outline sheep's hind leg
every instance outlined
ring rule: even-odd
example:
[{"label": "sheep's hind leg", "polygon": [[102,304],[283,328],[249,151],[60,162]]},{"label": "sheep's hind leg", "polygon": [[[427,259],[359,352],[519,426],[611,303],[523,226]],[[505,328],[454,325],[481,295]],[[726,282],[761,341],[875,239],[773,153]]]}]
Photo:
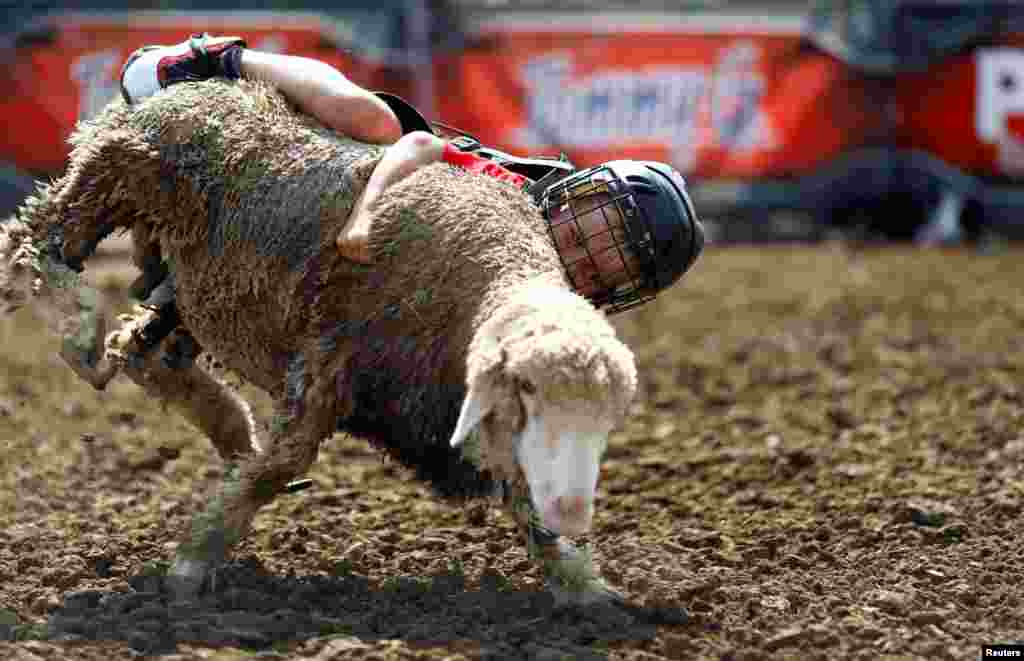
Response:
[{"label": "sheep's hind leg", "polygon": [[601,603],[620,604],[626,603],[624,597],[608,585],[600,576],[587,549],[580,549],[567,540],[540,525],[539,517],[531,502],[527,488],[521,480],[507,486],[504,496],[504,505],[519,525],[530,558],[543,566],[547,585],[555,600],[556,606],[588,606]]},{"label": "sheep's hind leg", "polygon": [[178,598],[186,598],[196,595],[218,566],[226,561],[230,551],[249,530],[252,520],[259,509],[287,490],[290,482],[305,472],[315,460],[320,442],[333,431],[335,412],[328,393],[304,393],[302,385],[305,381],[301,374],[303,361],[293,360],[290,376],[298,369],[299,375],[290,385],[285,398],[277,404],[277,412],[264,451],[243,457],[226,472],[221,492],[205,509],[194,517],[190,532],[178,547],[175,561],[168,575],[168,585]]}]

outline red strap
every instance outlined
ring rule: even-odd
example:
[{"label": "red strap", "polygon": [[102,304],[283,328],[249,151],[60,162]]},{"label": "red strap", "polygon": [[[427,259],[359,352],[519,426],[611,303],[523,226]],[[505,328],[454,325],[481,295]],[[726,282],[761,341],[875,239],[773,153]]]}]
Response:
[{"label": "red strap", "polygon": [[468,171],[487,175],[512,184],[519,188],[523,188],[529,181],[526,177],[512,172],[492,161],[471,152],[465,152],[458,149],[449,142],[443,148],[442,160],[446,163],[460,167]]}]

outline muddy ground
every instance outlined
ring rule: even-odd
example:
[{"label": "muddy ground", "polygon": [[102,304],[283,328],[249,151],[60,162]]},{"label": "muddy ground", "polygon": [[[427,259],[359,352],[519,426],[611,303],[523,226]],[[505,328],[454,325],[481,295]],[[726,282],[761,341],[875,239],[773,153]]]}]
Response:
[{"label": "muddy ground", "polygon": [[823,245],[810,247],[736,247],[709,249],[685,283],[649,306],[622,315],[616,323],[639,357],[642,388],[627,425],[614,434],[603,470],[595,529],[587,539],[606,576],[638,607],[632,611],[554,612],[508,521],[483,505],[460,507],[443,504],[357,440],[337,436],[326,445],[307,490],[282,498],[263,512],[237,558],[201,602],[167,603],[159,574],[190,514],[208,495],[221,469],[209,444],[129,383],[118,380],[102,393],[92,392],[54,357],[55,343],[40,336],[40,324],[24,312],[0,326],[0,638],[0,659],[119,659],[158,654],[166,658],[445,659],[975,659],[982,644],[1024,640],[1024,560],[1021,551],[1024,445],[1024,247],[992,253]]}]

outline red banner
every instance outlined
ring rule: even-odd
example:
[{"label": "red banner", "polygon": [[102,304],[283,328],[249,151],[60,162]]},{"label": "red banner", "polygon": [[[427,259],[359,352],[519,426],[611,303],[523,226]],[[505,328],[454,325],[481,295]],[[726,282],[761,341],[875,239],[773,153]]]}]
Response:
[{"label": "red banner", "polygon": [[893,107],[898,110],[899,131],[897,143],[925,151],[967,172],[980,175],[1018,177],[1024,176],[1024,48],[1006,45],[981,48],[971,53],[947,59],[936,70],[902,77],[895,88]]},{"label": "red banner", "polygon": [[[478,37],[489,46],[435,58],[436,118],[475,134],[486,144],[519,154],[568,154],[578,166],[619,158],[661,159],[698,178],[777,178],[805,174],[855,148],[884,145],[924,150],[971,174],[1024,177],[1024,36],[945,59],[923,73],[869,76],[801,40],[798,20],[784,28],[709,26],[677,18],[676,24],[649,28],[600,29],[594,26],[484,27]],[[0,135],[0,160],[37,174],[52,175],[62,171],[69,151],[66,141],[78,120],[89,118],[118,93],[117,76],[122,62],[133,49],[149,43],[176,43],[197,30],[244,36],[251,47],[311,57],[331,63],[362,85],[411,97],[409,73],[350,55],[330,40],[332,27],[313,15],[259,14],[193,16],[153,13],[101,19],[71,14],[58,18],[52,35],[9,52],[10,59],[0,70],[0,112],[6,123]]]},{"label": "red banner", "polygon": [[975,174],[1013,174],[1024,167],[1024,133],[1009,140],[1024,128],[1024,50],[1008,47],[986,49],[943,61],[924,73],[891,77],[867,75],[802,41],[798,32],[720,31],[688,27],[678,30],[604,32],[549,29],[495,29],[483,35],[493,48],[460,54],[438,67],[439,108],[445,120],[477,135],[482,141],[516,153],[566,153],[580,166],[617,158],[654,159],[670,162],[682,171],[703,178],[737,178],[782,177],[803,174],[847,151],[865,146],[892,145],[921,149]]}]

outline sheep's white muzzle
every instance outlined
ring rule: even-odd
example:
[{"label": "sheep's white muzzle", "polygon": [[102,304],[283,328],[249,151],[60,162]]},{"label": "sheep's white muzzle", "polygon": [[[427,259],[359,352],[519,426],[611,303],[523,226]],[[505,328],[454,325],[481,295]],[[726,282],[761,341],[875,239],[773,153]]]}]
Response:
[{"label": "sheep's white muzzle", "polygon": [[571,536],[587,532],[591,527],[594,510],[594,504],[593,493],[589,494],[568,494],[556,497],[546,504],[541,512],[542,525],[547,528],[562,535]]},{"label": "sheep's white muzzle", "polygon": [[[526,412],[526,421],[516,440],[514,457],[529,487],[531,503],[541,520],[540,524],[554,533],[569,535],[584,533],[591,527],[600,462],[616,420],[603,412],[604,407],[589,401],[568,401],[557,404],[541,401],[540,397],[524,396],[523,401]],[[459,448],[493,407],[487,388],[471,388],[463,404],[450,444]]]},{"label": "sheep's white muzzle", "polygon": [[542,525],[553,532],[570,536],[586,532],[591,528],[600,461],[607,443],[608,431],[604,429],[594,430],[595,421],[575,416],[558,416],[554,421],[549,414],[546,420],[531,419],[523,431],[517,453],[519,462],[530,489],[532,504],[540,516]]}]

